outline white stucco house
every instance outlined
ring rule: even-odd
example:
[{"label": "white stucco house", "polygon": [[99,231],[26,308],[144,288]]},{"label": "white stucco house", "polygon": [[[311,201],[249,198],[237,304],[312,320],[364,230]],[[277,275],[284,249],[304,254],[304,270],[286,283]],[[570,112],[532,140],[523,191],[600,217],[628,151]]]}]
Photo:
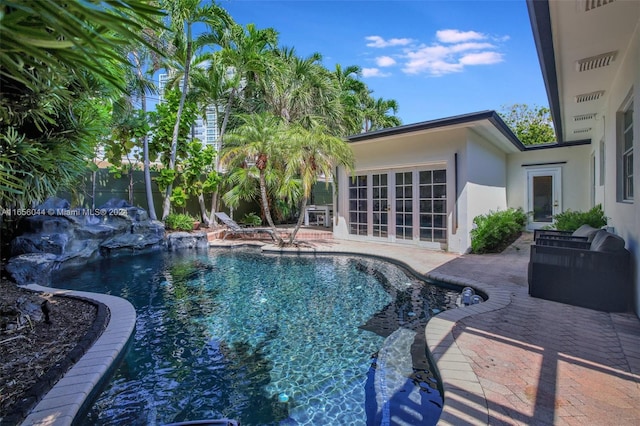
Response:
[{"label": "white stucco house", "polygon": [[470,249],[470,234],[475,216],[510,207],[532,212],[528,228],[533,229],[550,224],[552,216],[568,209],[583,211],[601,203],[615,233],[623,237],[632,254],[636,313],[640,314],[640,286],[637,270],[639,259],[640,210],[634,200],[634,189],[637,185],[639,164],[633,161],[633,152],[639,143],[640,113],[634,107],[634,100],[640,99],[640,1],[619,0],[527,0],[532,26],[557,137],[557,143],[531,147],[524,147],[494,111],[478,112],[355,135],[348,138],[356,158],[354,178],[339,170],[334,207],[334,238],[410,244],[461,253]]}]

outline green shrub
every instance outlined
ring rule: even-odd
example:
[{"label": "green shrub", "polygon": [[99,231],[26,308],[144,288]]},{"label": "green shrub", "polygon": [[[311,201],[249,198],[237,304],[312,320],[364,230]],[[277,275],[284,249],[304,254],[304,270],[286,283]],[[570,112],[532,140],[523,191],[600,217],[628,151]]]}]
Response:
[{"label": "green shrub", "polygon": [[473,222],[476,226],[471,232],[471,245],[473,253],[479,253],[500,252],[516,239],[520,234],[527,223],[527,216],[521,208],[515,209],[511,208],[504,211],[491,212],[485,215],[481,215],[474,218]]},{"label": "green shrub", "polygon": [[252,226],[258,226],[262,224],[262,220],[261,217],[252,212],[245,215],[241,222],[247,225]]},{"label": "green shrub", "polygon": [[193,226],[195,219],[187,214],[177,214],[171,213],[165,220],[165,226],[169,229],[174,230],[189,231],[193,230]]},{"label": "green shrub", "polygon": [[597,205],[586,212],[574,211],[568,210],[559,214],[554,216],[554,228],[558,230],[569,231],[574,231],[584,224],[587,224],[595,228],[600,228],[607,225],[607,217],[605,216],[601,205]]}]

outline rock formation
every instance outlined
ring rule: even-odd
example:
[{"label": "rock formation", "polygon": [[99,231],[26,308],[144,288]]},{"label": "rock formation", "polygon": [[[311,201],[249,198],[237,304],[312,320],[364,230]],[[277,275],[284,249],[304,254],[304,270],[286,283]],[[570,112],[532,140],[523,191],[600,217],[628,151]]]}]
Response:
[{"label": "rock formation", "polygon": [[123,200],[113,199],[97,209],[71,209],[68,201],[60,198],[51,198],[41,205],[31,210],[34,214],[24,217],[20,223],[18,235],[11,243],[11,258],[6,266],[7,270],[19,284],[37,283],[43,285],[48,285],[51,270],[62,267],[81,265],[98,258],[137,254],[162,249],[168,246],[173,250],[184,248],[207,248],[207,235],[203,231],[197,235],[186,233],[182,237],[174,236],[166,243],[164,226],[162,222],[150,220],[146,210],[132,206]]}]

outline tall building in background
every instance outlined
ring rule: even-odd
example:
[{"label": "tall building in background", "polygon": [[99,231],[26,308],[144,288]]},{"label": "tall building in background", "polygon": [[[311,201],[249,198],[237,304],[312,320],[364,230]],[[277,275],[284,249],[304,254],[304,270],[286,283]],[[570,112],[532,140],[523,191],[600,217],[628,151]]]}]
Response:
[{"label": "tall building in background", "polygon": [[[191,138],[198,138],[204,145],[213,146],[218,153],[220,148],[218,140],[219,133],[218,126],[218,112],[215,106],[211,105],[206,108],[206,118],[198,117],[192,125]],[[164,100],[164,90],[170,78],[169,74],[165,73],[158,75],[158,80],[159,98],[161,102]],[[182,79],[179,85],[182,86]]]}]

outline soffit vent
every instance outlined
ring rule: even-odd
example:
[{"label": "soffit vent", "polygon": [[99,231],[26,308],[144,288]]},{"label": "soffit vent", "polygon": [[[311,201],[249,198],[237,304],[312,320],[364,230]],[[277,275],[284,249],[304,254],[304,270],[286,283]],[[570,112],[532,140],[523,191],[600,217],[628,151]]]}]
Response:
[{"label": "soffit vent", "polygon": [[606,53],[591,57],[582,59],[576,62],[576,70],[579,72],[587,71],[608,66],[615,60],[616,55],[616,51]]},{"label": "soffit vent", "polygon": [[590,120],[596,119],[595,118],[597,114],[595,113],[589,113],[591,114],[586,114],[574,116],[573,119],[574,122],[580,122]]},{"label": "soffit vent", "polygon": [[583,134],[591,132],[592,128],[583,128],[581,129],[577,129],[573,131],[573,134]]},{"label": "soffit vent", "polygon": [[596,91],[594,92],[578,95],[575,97],[576,103],[580,103],[594,101],[599,99],[603,96],[604,92],[605,91]]},{"label": "soffit vent", "polygon": [[584,8],[585,12],[586,12],[605,6],[614,2],[616,0],[584,0],[585,7]]}]

